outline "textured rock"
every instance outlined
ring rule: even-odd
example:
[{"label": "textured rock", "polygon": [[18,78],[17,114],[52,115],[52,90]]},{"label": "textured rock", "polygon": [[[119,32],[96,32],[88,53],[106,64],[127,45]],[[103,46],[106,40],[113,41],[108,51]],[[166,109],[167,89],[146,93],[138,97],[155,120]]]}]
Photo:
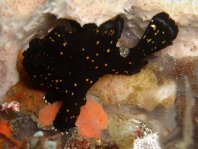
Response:
[{"label": "textured rock", "polygon": [[16,67],[16,62],[19,49],[26,43],[25,36],[25,34],[21,34],[22,31],[24,26],[31,17],[33,13],[37,10],[44,0],[25,1],[13,0],[6,0],[0,2],[0,56],[1,54],[0,61],[0,97],[4,96],[4,95],[9,88],[18,81],[18,73]]},{"label": "textured rock", "polygon": [[197,1],[193,0],[188,1],[184,0],[178,1],[174,0],[160,0],[162,1],[154,0],[150,1],[144,0],[145,1],[131,0],[66,0],[68,1],[60,0],[53,0],[51,1],[41,0],[23,1],[17,0],[6,0],[0,2],[0,55],[1,53],[0,62],[0,97],[2,97],[10,87],[18,81],[18,74],[16,68],[16,60],[19,49],[25,50],[28,46],[28,42],[35,34],[44,32],[51,27],[52,27],[57,18],[62,18],[75,19],[82,25],[86,23],[92,23],[94,22],[98,25],[107,20],[121,13],[126,20],[126,24],[130,29],[124,33],[132,33],[127,39],[129,43],[133,43],[139,39],[150,19],[155,14],[162,11],[166,11],[176,22],[179,26],[180,31],[178,37],[175,41],[173,46],[166,49],[159,53],[160,55],[164,55],[168,54],[179,58],[186,56],[198,56],[198,50],[197,35],[195,33],[198,29],[197,21],[198,16]]},{"label": "textured rock", "polygon": [[89,91],[88,94],[92,94],[100,98],[104,104],[112,105],[115,104],[125,104],[135,106],[151,111],[155,109],[156,107],[160,105],[166,108],[167,108],[174,104],[174,103],[176,96],[176,87],[177,89],[175,82],[170,80],[163,80],[162,83],[159,83],[157,78],[153,72],[154,71],[152,71],[148,69],[143,69],[140,73],[130,76],[119,76],[107,75],[96,83]]}]

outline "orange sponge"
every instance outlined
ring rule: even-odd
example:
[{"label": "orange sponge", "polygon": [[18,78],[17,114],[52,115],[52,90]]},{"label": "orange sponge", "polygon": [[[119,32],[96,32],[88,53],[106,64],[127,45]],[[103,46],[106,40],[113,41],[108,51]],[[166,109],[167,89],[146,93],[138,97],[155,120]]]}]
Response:
[{"label": "orange sponge", "polygon": [[11,130],[10,126],[8,122],[2,119],[0,119],[0,133],[4,135],[9,138],[11,137]]},{"label": "orange sponge", "polygon": [[21,142],[18,140],[14,138],[12,138],[12,132],[11,127],[8,121],[5,120],[0,118],[0,149],[4,149],[6,147],[4,146],[7,142],[8,144],[7,143],[9,149],[10,148],[18,148],[18,149],[22,148],[22,144],[23,146],[22,142]]},{"label": "orange sponge", "polygon": [[87,102],[82,108],[81,106],[80,114],[77,119],[76,124],[76,125],[78,128],[82,137],[89,138],[99,138],[101,135],[101,130],[107,128],[107,126],[108,120],[107,115],[104,110],[101,104],[98,103],[92,100],[87,100]]},{"label": "orange sponge", "polygon": [[62,102],[60,101],[56,101],[58,102],[54,102],[54,103],[49,105],[45,105],[39,112],[38,121],[41,126],[45,127],[51,125],[54,120],[58,112],[62,105]]}]

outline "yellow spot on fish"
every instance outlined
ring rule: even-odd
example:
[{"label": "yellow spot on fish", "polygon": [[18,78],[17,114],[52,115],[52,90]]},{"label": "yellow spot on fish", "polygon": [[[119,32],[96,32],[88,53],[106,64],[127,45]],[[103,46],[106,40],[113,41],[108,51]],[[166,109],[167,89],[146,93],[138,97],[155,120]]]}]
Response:
[{"label": "yellow spot on fish", "polygon": [[106,67],[109,65],[106,63],[103,65]]},{"label": "yellow spot on fish", "polygon": [[100,41],[98,41],[97,40],[96,45],[98,45]]},{"label": "yellow spot on fish", "polygon": [[90,80],[87,78],[84,80],[87,82]]},{"label": "yellow spot on fish", "polygon": [[69,109],[67,109],[66,112],[69,112]]},{"label": "yellow spot on fish", "polygon": [[92,59],[91,62],[94,63],[94,61],[96,60]]},{"label": "yellow spot on fish", "polygon": [[63,44],[64,48],[67,44],[67,42],[64,42]]},{"label": "yellow spot on fish", "polygon": [[100,67],[96,66],[95,65],[95,69],[98,69]]},{"label": "yellow spot on fish", "polygon": [[147,39],[147,43],[149,43],[151,40],[152,39]]},{"label": "yellow spot on fish", "polygon": [[78,86],[77,85],[77,83],[74,83],[74,87]]},{"label": "yellow spot on fish", "polygon": [[63,52],[61,50],[60,55],[63,55]]},{"label": "yellow spot on fish", "polygon": [[113,44],[113,41],[110,41],[110,44]]},{"label": "yellow spot on fish", "polygon": [[106,49],[108,50],[105,52],[109,53],[110,51],[110,49]]},{"label": "yellow spot on fish", "polygon": [[74,115],[69,118],[72,119],[76,117]]},{"label": "yellow spot on fish", "polygon": [[157,33],[156,31],[155,36],[159,33],[159,30],[157,30]]},{"label": "yellow spot on fish", "polygon": [[91,80],[90,83],[91,84],[94,82]]},{"label": "yellow spot on fish", "polygon": [[89,56],[86,56],[86,59],[89,60]]},{"label": "yellow spot on fish", "polygon": [[111,29],[109,32],[109,35],[113,36],[114,34],[114,30]]},{"label": "yellow spot on fish", "polygon": [[99,56],[99,53],[96,53],[96,56]]},{"label": "yellow spot on fish", "polygon": [[153,23],[151,26],[153,29],[154,31],[156,28],[156,27]]},{"label": "yellow spot on fish", "polygon": [[85,51],[85,48],[82,48],[81,51]]},{"label": "yellow spot on fish", "polygon": [[54,39],[52,37],[48,38],[52,41],[50,42],[54,42]]},{"label": "yellow spot on fish", "polygon": [[130,65],[133,63],[130,61],[127,63]]},{"label": "yellow spot on fish", "polygon": [[96,29],[96,33],[99,33],[99,29]]},{"label": "yellow spot on fish", "polygon": [[163,41],[162,44],[163,44],[167,41]]},{"label": "yellow spot on fish", "polygon": [[68,90],[65,90],[65,93],[68,93]]},{"label": "yellow spot on fish", "polygon": [[103,34],[106,34],[108,32],[106,31],[105,30]]},{"label": "yellow spot on fish", "polygon": [[73,97],[74,93],[74,92],[72,92],[71,94]]}]

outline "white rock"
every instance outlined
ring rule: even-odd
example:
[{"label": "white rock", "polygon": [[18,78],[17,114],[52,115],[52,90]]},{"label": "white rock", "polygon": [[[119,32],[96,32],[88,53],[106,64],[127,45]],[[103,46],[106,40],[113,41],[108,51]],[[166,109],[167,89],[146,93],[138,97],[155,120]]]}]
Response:
[{"label": "white rock", "polygon": [[161,149],[159,141],[159,136],[155,133],[151,134],[150,134],[142,138],[135,139],[134,144],[134,148],[132,149]]}]

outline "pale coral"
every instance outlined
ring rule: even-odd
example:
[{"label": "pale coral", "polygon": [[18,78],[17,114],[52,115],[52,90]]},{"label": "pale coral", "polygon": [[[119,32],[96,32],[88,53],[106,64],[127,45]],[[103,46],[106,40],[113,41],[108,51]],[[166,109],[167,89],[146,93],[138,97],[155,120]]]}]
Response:
[{"label": "pale coral", "polygon": [[[16,66],[17,54],[20,48],[23,46],[27,39],[23,33],[24,33],[24,26],[27,22],[34,13],[44,2],[44,0],[23,1],[17,0],[3,0],[5,1],[0,1],[0,56],[1,54],[0,61],[0,97],[3,97],[9,88],[17,82],[19,78],[18,77],[18,73],[16,69]],[[20,40],[19,38],[23,38],[25,39],[24,40]]]},{"label": "pale coral", "polygon": [[152,70],[150,70],[146,68],[144,68],[138,73],[131,76],[123,76],[107,75],[105,76],[101,79],[89,90],[88,94],[91,94],[101,98],[101,101],[105,104],[111,105],[116,104],[131,105],[139,107],[150,111],[154,110],[157,106],[162,106],[166,108],[167,108],[174,104],[174,103],[176,96],[176,91],[177,87],[175,82],[171,80],[167,79],[168,80],[164,79],[159,85],[157,77]]},{"label": "pale coral", "polygon": [[9,18],[14,17],[29,17],[30,14],[31,16],[33,12],[40,7],[41,7],[46,0],[33,0],[29,1],[13,0],[5,0],[0,2],[0,14],[4,16],[5,17]]}]

